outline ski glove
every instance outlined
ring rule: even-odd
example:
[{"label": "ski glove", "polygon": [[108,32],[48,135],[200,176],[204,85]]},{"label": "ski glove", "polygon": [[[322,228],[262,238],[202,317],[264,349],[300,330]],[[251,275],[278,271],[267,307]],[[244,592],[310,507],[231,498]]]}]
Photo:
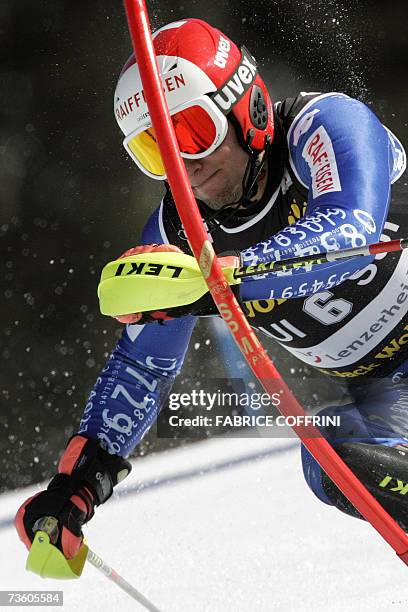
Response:
[{"label": "ski glove", "polygon": [[131,464],[119,456],[111,455],[101,447],[97,440],[89,439],[81,435],[75,435],[70,440],[59,462],[57,475],[50,482],[46,490],[36,494],[25,501],[16,514],[15,524],[19,537],[29,550],[36,531],[40,529],[44,518],[52,516],[58,520],[58,529],[50,534],[50,539],[62,552],[67,559],[77,556],[83,540],[82,526],[93,517],[95,507],[105,502],[112,495],[113,487],[126,477],[131,471]]},{"label": "ski glove", "polygon": [[[210,292],[208,292],[195,302],[186,305],[169,308],[165,310],[148,311],[146,312],[122,315],[113,317],[120,322],[127,324],[138,324],[143,325],[147,323],[157,322],[161,323],[170,320],[188,315],[200,316],[215,315],[219,314]],[[158,252],[174,252],[183,253],[183,251],[176,246],[167,244],[150,244],[139,246],[129,249],[121,255],[118,259],[143,253]],[[230,251],[218,255],[218,257],[234,256],[240,257],[239,251]],[[239,285],[232,285],[231,288],[240,304]]]}]

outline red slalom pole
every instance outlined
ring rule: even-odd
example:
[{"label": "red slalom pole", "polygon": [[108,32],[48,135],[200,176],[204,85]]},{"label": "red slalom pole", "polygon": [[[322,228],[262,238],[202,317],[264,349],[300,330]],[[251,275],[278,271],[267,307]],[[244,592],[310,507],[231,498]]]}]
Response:
[{"label": "red slalom pole", "polygon": [[[269,394],[280,393],[281,403],[278,410],[285,416],[305,417],[305,412],[284,382],[248,323],[225,278],[204,227],[200,213],[192,191],[184,164],[180,155],[157,66],[145,0],[125,0],[125,4],[129,30],[141,76],[145,95],[165,167],[168,181],[182,222],[194,254],[220,313],[230,329],[236,342],[252,370]],[[408,565],[408,536],[362,484],[315,427],[308,425],[295,425],[293,428],[303,443],[316,459],[322,468],[356,508],[373,526],[396,552],[399,557]]]}]

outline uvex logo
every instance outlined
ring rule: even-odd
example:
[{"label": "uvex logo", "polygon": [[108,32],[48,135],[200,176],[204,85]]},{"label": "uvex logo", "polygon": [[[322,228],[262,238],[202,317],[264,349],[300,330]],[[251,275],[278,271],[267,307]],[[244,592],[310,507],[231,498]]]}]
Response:
[{"label": "uvex logo", "polygon": [[236,70],[228,80],[216,93],[212,95],[212,99],[224,114],[228,113],[233,105],[234,105],[241,99],[255,79],[257,72],[255,61],[243,47],[242,50],[242,58],[240,63]]},{"label": "uvex logo", "polygon": [[214,61],[214,64],[221,68],[225,68],[228,58],[229,53],[231,46],[231,44],[229,40],[220,35],[220,38],[216,54]]}]

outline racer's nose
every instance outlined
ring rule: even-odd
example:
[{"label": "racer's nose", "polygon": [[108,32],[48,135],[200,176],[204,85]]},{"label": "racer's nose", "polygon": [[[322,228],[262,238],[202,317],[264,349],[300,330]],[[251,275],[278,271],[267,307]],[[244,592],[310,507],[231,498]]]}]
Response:
[{"label": "racer's nose", "polygon": [[193,187],[197,186],[200,182],[201,178],[203,163],[202,159],[184,159],[185,164],[187,172],[190,182]]}]

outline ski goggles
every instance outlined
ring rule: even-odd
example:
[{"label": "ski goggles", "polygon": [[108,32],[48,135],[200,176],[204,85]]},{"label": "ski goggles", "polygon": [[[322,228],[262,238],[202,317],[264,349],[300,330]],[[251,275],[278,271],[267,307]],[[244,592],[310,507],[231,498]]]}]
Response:
[{"label": "ski goggles", "polygon": [[[228,127],[228,122],[225,116],[206,95],[177,107],[170,113],[176,137],[182,157],[188,159],[198,159],[206,157],[215,151],[222,143],[227,133]],[[145,125],[132,132],[124,139],[123,144],[126,150],[141,170],[150,177],[159,180],[164,180],[166,176],[165,168],[160,153],[154,128],[150,124],[149,128]]]}]

